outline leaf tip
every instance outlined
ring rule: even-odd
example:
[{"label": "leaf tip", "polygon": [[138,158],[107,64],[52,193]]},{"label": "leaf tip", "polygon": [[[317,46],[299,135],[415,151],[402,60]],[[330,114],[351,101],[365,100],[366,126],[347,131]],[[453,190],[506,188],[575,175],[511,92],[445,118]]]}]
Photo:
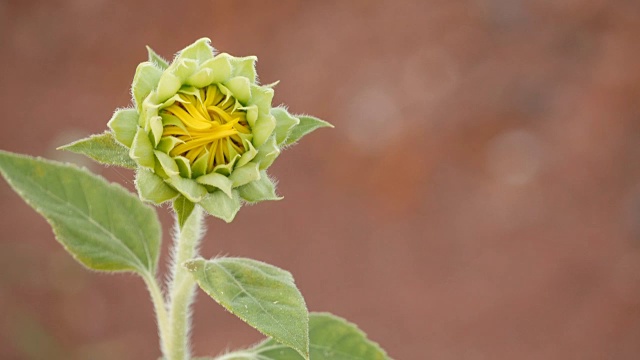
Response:
[{"label": "leaf tip", "polygon": [[313,117],[315,121],[316,119],[318,128],[328,127],[329,128],[335,128],[335,126],[331,123],[327,121],[317,118]]},{"label": "leaf tip", "polygon": [[79,142],[83,140],[84,139],[80,139],[67,144],[56,147],[56,150],[64,150],[73,152],[73,150],[71,148],[77,144]]}]

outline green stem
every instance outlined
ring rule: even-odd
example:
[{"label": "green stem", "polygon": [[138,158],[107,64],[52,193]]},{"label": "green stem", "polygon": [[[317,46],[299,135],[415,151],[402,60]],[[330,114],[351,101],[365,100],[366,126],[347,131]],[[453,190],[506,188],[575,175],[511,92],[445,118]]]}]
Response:
[{"label": "green stem", "polygon": [[189,335],[191,324],[191,307],[196,289],[195,282],[191,274],[183,267],[183,263],[196,257],[199,243],[204,231],[202,217],[202,210],[197,205],[183,225],[179,228],[174,241],[173,262],[169,287],[169,323],[171,328],[168,351],[166,355],[168,360],[190,360],[190,352]]},{"label": "green stem", "polygon": [[259,359],[259,355],[256,354],[251,352],[241,351],[225,354],[215,358],[214,360],[248,360]]},{"label": "green stem", "polygon": [[154,307],[157,319],[160,338],[160,342],[162,353],[165,354],[169,353],[168,337],[171,329],[170,327],[169,318],[163,294],[159,285],[154,275],[150,274],[145,274],[143,278],[146,284],[152,300]]}]

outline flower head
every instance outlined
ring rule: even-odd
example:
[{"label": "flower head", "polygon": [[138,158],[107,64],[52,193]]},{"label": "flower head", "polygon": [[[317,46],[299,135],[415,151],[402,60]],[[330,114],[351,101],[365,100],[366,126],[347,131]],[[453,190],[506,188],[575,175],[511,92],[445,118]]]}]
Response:
[{"label": "flower head", "polygon": [[223,53],[216,55],[207,38],[203,38],[179,52],[169,65],[149,48],[149,61],[141,63],[136,70],[132,86],[132,92],[135,108],[118,110],[108,124],[118,142],[129,148],[129,155],[138,165],[136,185],[140,198],[158,204],[170,200],[181,199],[201,206],[210,214],[228,221],[232,220],[243,202],[254,202],[280,199],[275,192],[275,185],[265,171],[278,156],[282,147],[293,143],[317,128],[332,125],[313,117],[292,115],[283,107],[271,107],[274,91],[271,85],[262,86],[258,84],[255,68],[256,57],[236,57]]}]

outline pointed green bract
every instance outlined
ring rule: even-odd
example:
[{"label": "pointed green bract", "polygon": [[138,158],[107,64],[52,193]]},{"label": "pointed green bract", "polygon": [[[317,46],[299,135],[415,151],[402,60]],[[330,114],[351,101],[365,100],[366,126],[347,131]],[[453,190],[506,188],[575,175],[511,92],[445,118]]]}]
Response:
[{"label": "pointed green bract", "polygon": [[207,193],[207,189],[203,185],[199,184],[194,180],[185,178],[178,176],[171,176],[168,181],[174,188],[189,200],[196,203],[200,202],[204,197]]},{"label": "pointed green bract", "polygon": [[201,66],[202,69],[207,69],[211,71],[211,78],[209,84],[216,83],[222,83],[228,80],[231,76],[232,71],[231,64],[229,57],[224,55],[225,54],[220,54],[209,60],[203,63]]},{"label": "pointed green bract", "polygon": [[160,151],[153,151],[160,164],[164,172],[169,176],[174,176],[179,174],[179,170],[178,166],[175,161],[167,154]]},{"label": "pointed green bract", "polygon": [[333,125],[325,121],[315,117],[311,116],[304,115],[302,116],[298,116],[300,122],[297,126],[293,127],[289,135],[285,141],[283,145],[290,145],[298,141],[303,137],[308,134],[320,128],[324,127],[328,127],[333,128]]},{"label": "pointed green bract", "polygon": [[253,161],[259,163],[259,170],[265,170],[270,167],[275,160],[279,155],[281,151],[276,142],[275,136],[272,136],[258,149],[258,153],[255,157]]},{"label": "pointed green bract", "polygon": [[249,101],[249,105],[255,105],[260,113],[266,114],[269,113],[274,95],[274,90],[271,88],[263,87],[253,84],[251,86],[251,100]]},{"label": "pointed green bract", "polygon": [[237,167],[241,167],[245,165],[254,159],[257,154],[257,151],[251,142],[247,140],[244,140],[243,144],[244,143],[247,150],[241,156],[237,163]]},{"label": "pointed green bract", "polygon": [[107,125],[111,129],[116,140],[127,147],[131,147],[134,138],[137,131],[139,116],[138,112],[134,109],[121,109],[116,111]]},{"label": "pointed green bract", "polygon": [[132,271],[142,274],[155,274],[160,247],[161,235],[160,225],[155,211],[117,184],[111,184],[102,178],[71,165],[0,151],[0,171],[13,189],[32,207],[50,223],[57,239],[74,258],[87,267],[94,270],[117,272],[122,271]]},{"label": "pointed green bract", "polygon": [[228,223],[233,220],[240,209],[242,205],[237,189],[231,190],[231,196],[227,195],[221,190],[217,190],[207,194],[206,195],[199,204],[203,207],[208,214],[221,219]]},{"label": "pointed green bract", "polygon": [[150,134],[153,140],[152,143],[153,146],[156,147],[158,146],[160,141],[162,137],[163,129],[162,117],[158,116],[154,116],[149,119],[149,124],[148,122],[149,127],[151,130]]},{"label": "pointed green bract", "polygon": [[156,147],[156,149],[165,153],[169,153],[175,146],[181,143],[181,141],[174,137],[164,137],[166,138],[162,138]]},{"label": "pointed green bract", "polygon": [[190,59],[195,60],[199,63],[203,63],[213,58],[213,49],[210,45],[210,39],[206,38],[201,38],[192,44],[181,50],[178,56],[175,61],[179,61],[185,59]]},{"label": "pointed green bract", "polygon": [[237,76],[225,82],[225,86],[232,92],[235,98],[243,104],[246,104],[251,97],[250,81],[245,77]]},{"label": "pointed green bract", "polygon": [[141,128],[138,128],[132,144],[132,146],[129,152],[129,157],[141,166],[151,169],[155,168],[155,162],[153,150],[153,145],[149,138],[148,133]]},{"label": "pointed green bract", "polygon": [[180,172],[180,176],[187,179],[191,179],[192,175],[192,171],[189,160],[184,157],[180,156],[178,156],[173,159],[175,160]]},{"label": "pointed green bract", "polygon": [[262,201],[275,200],[281,200],[282,198],[275,193],[275,185],[265,171],[261,171],[259,180],[251,182],[238,188],[238,193],[243,200],[253,203]]},{"label": "pointed green bract", "polygon": [[167,61],[157,54],[151,47],[147,46],[146,46],[148,53],[148,61],[151,62],[156,65],[156,66],[162,70],[165,70],[168,66],[168,65]]},{"label": "pointed green bract", "polygon": [[109,165],[113,165],[131,169],[135,169],[137,165],[128,155],[128,149],[123,146],[114,139],[113,134],[109,132],[91,136],[57,148],[84,155],[102,164]]},{"label": "pointed green bract", "polygon": [[223,191],[227,196],[232,197],[232,190],[233,182],[227,177],[221,174],[215,172],[198,177],[196,180],[198,183],[215,187]]},{"label": "pointed green bract", "polygon": [[187,199],[183,196],[180,196],[173,201],[173,208],[176,214],[176,218],[181,229],[189,217],[195,208],[195,204]]},{"label": "pointed green bract", "polygon": [[218,258],[207,261],[200,259],[190,261],[184,264],[193,275],[200,287],[218,303],[247,323],[266,335],[292,348],[305,359],[309,359],[309,318],[307,309],[303,298],[296,286],[290,273],[274,266],[256,260],[240,258]]},{"label": "pointed green bract", "polygon": [[255,125],[252,129],[253,135],[253,144],[257,149],[264,144],[269,138],[273,133],[276,127],[276,121],[274,117],[270,114],[263,115],[259,115]]},{"label": "pointed green bract", "polygon": [[207,169],[209,158],[209,151],[205,149],[204,153],[208,155],[200,158],[193,162],[191,166],[191,171],[192,173],[191,178],[197,179],[207,173]]},{"label": "pointed green bract", "polygon": [[276,121],[276,126],[275,131],[277,144],[282,144],[287,138],[292,128],[296,126],[300,123],[299,119],[293,116],[284,108],[280,107],[276,107],[271,110],[271,114],[275,117]]},{"label": "pointed green bract", "polygon": [[257,79],[257,74],[255,68],[255,64],[257,61],[257,57],[253,56],[241,57],[237,57],[229,56],[232,67],[232,72],[233,76],[239,76],[246,77],[251,83],[255,83]]},{"label": "pointed green bract", "polygon": [[[389,358],[383,349],[377,344],[368,339],[365,334],[355,325],[337,316],[327,313],[309,313],[310,360],[388,360]],[[287,346],[283,345],[272,339],[268,339],[252,348],[223,355],[225,359],[241,359],[280,360],[304,360],[299,353]]]},{"label": "pointed green bract", "polygon": [[182,86],[188,78],[192,76],[198,68],[198,61],[194,59],[186,58],[182,58],[184,59],[174,61],[170,66],[169,70],[180,80]]},{"label": "pointed green bract", "polygon": [[157,85],[163,72],[151,62],[143,62],[137,67],[132,86],[132,92],[134,100],[138,110],[140,110],[144,100],[153,90]]},{"label": "pointed green bract", "polygon": [[164,180],[152,172],[141,167],[136,173],[135,184],[140,198],[145,201],[148,201],[155,204],[161,204],[175,198],[179,195],[178,191],[166,184]]},{"label": "pointed green bract", "polygon": [[257,163],[250,163],[246,165],[238,168],[236,168],[230,175],[228,179],[232,181],[233,187],[238,187],[256,181],[260,179],[260,172]]},{"label": "pointed green bract", "polygon": [[214,168],[214,172],[222,174],[226,176],[228,176],[232,173],[234,168],[235,168],[236,164],[241,157],[242,156],[238,154],[227,164],[222,165],[224,164],[219,165]]}]

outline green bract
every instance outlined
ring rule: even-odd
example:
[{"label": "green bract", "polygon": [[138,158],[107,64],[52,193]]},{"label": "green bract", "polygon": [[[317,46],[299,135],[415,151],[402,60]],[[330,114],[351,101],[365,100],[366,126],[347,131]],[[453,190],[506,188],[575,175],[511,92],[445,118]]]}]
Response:
[{"label": "green bract", "polygon": [[243,202],[255,202],[281,199],[275,192],[275,186],[266,171],[280,153],[282,147],[293,143],[315,129],[332,125],[314,117],[292,115],[284,107],[272,107],[273,87],[259,85],[255,69],[256,57],[235,57],[225,53],[217,54],[209,44],[209,39],[203,38],[179,52],[169,65],[149,48],[149,61],[141,63],[137,68],[132,85],[134,108],[117,110],[108,124],[116,140],[127,148],[129,156],[137,164],[136,187],[142,199],[158,204],[179,198],[200,205],[210,214],[228,222],[232,220]]}]

